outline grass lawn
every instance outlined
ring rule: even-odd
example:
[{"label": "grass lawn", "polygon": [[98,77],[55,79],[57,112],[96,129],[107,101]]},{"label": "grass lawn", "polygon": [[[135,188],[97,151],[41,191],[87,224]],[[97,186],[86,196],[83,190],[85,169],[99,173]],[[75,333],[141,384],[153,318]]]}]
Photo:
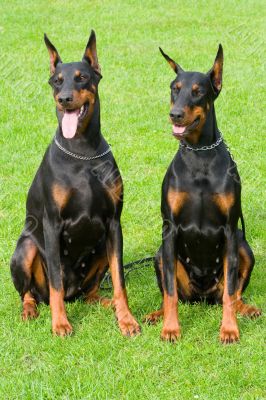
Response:
[{"label": "grass lawn", "polygon": [[[49,71],[48,53],[42,40],[45,31],[59,51],[64,62],[81,59],[91,27],[97,31],[98,53],[104,79],[100,83],[102,131],[111,144],[125,183],[125,202],[122,221],[123,225],[125,262],[154,254],[161,241],[160,190],[163,176],[179,145],[171,136],[168,120],[170,81],[174,75],[158,51],[159,45],[185,69],[206,71],[212,66],[219,42],[223,44],[225,56],[224,88],[216,104],[218,123],[238,163],[243,183],[243,207],[247,229],[247,236],[256,256],[256,265],[245,298],[265,310],[265,154],[262,149],[265,141],[265,50],[263,46],[265,2],[261,0],[188,1],[152,0],[140,1],[104,0],[54,1],[12,0],[8,2],[1,1],[0,30],[0,86],[1,90],[0,105],[0,202],[0,283],[0,399],[123,399],[234,400],[265,399],[265,331],[264,318],[254,321],[239,318],[241,341],[238,345],[225,346],[219,345],[218,336],[222,308],[198,304],[190,306],[181,304],[179,308],[183,337],[175,346],[160,341],[161,322],[155,327],[142,326],[142,335],[131,340],[120,336],[113,312],[97,306],[88,306],[78,301],[67,305],[68,314],[75,331],[74,336],[64,339],[52,337],[49,307],[40,305],[40,317],[35,321],[23,323],[20,317],[20,300],[10,280],[9,261],[24,222],[26,194],[46,147],[53,136],[56,126],[54,104],[48,83]],[[152,265],[132,273],[127,281],[130,305],[138,320],[158,306],[161,300]]]}]

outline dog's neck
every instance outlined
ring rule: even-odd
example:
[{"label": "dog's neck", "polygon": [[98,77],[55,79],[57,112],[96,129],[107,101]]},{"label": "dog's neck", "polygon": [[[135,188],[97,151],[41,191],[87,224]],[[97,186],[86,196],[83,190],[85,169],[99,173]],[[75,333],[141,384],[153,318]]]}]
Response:
[{"label": "dog's neck", "polygon": [[72,139],[67,139],[63,136],[61,128],[59,124],[56,133],[56,138],[61,145],[67,150],[80,155],[88,156],[92,156],[97,155],[103,152],[107,149],[108,145],[101,133],[100,116],[100,103],[99,98],[97,95],[95,102],[94,110],[91,118],[88,124],[85,129],[81,134],[77,135]]},{"label": "dog's neck", "polygon": [[[202,128],[199,138],[198,142],[195,145],[195,147],[199,147],[206,146],[210,145],[216,142],[220,136],[219,130],[218,130],[215,111],[214,104],[212,104],[210,109],[207,115],[206,120]],[[188,140],[184,141],[189,145],[191,145]]]}]

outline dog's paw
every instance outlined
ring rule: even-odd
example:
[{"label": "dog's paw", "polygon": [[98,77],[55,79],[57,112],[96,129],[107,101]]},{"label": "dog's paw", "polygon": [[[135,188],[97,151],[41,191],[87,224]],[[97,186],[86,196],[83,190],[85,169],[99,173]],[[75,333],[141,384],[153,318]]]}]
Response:
[{"label": "dog's paw", "polygon": [[222,344],[230,344],[239,341],[239,331],[237,326],[233,327],[229,327],[225,326],[222,325],[220,331],[220,340]]},{"label": "dog's paw", "polygon": [[133,337],[141,333],[141,329],[139,325],[136,320],[135,320],[131,314],[128,314],[122,319],[118,321],[119,327],[123,336]]},{"label": "dog's paw", "polygon": [[262,310],[254,306],[247,304],[242,303],[240,308],[239,306],[238,309],[239,314],[245,317],[251,318],[254,319],[262,315]]},{"label": "dog's paw", "polygon": [[113,307],[113,300],[108,298],[102,297],[96,294],[97,295],[90,296],[92,295],[88,295],[85,299],[85,302],[88,304],[92,304],[99,303],[105,308]]},{"label": "dog's paw", "polygon": [[66,336],[71,335],[73,331],[73,329],[67,318],[63,317],[61,318],[56,320],[52,322],[52,331],[54,335],[63,337]]},{"label": "dog's paw", "polygon": [[163,314],[163,310],[161,309],[146,315],[143,319],[143,323],[146,323],[150,325],[154,325],[162,318]]},{"label": "dog's paw", "polygon": [[110,307],[114,308],[113,300],[111,299],[102,297],[101,299],[100,297],[100,304],[105,308],[110,308]]},{"label": "dog's paw", "polygon": [[36,304],[32,302],[33,303],[25,303],[23,306],[23,310],[21,316],[22,316],[22,320],[25,321],[33,319],[35,319],[39,316],[39,312],[37,310]]},{"label": "dog's paw", "polygon": [[175,343],[181,336],[181,331],[179,325],[178,325],[174,327],[163,327],[161,334],[161,338],[163,341],[167,341],[173,343]]}]

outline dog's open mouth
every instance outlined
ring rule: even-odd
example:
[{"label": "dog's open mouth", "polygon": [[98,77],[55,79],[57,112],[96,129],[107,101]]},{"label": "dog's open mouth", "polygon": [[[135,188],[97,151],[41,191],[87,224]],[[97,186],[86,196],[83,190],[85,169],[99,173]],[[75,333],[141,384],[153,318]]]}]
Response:
[{"label": "dog's open mouth", "polygon": [[174,123],[173,126],[173,134],[177,139],[181,139],[188,134],[194,129],[196,128],[199,123],[200,119],[200,117],[197,117],[191,124],[187,125],[183,125]]},{"label": "dog's open mouth", "polygon": [[62,128],[63,136],[68,139],[70,139],[74,137],[76,133],[78,126],[78,125],[85,117],[87,113],[88,109],[88,105],[86,102],[80,109],[72,110],[67,110],[67,109],[62,112],[64,112],[62,120]]}]

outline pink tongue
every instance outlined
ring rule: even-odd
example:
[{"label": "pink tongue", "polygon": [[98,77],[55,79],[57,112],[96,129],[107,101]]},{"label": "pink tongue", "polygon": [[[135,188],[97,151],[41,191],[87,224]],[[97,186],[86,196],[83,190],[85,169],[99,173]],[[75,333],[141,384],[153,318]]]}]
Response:
[{"label": "pink tongue", "polygon": [[74,137],[77,129],[78,121],[79,110],[75,110],[73,111],[65,111],[64,114],[62,121],[62,129],[64,137],[69,139]]},{"label": "pink tongue", "polygon": [[181,134],[185,132],[186,127],[179,126],[175,125],[173,125],[173,133],[176,134]]}]

